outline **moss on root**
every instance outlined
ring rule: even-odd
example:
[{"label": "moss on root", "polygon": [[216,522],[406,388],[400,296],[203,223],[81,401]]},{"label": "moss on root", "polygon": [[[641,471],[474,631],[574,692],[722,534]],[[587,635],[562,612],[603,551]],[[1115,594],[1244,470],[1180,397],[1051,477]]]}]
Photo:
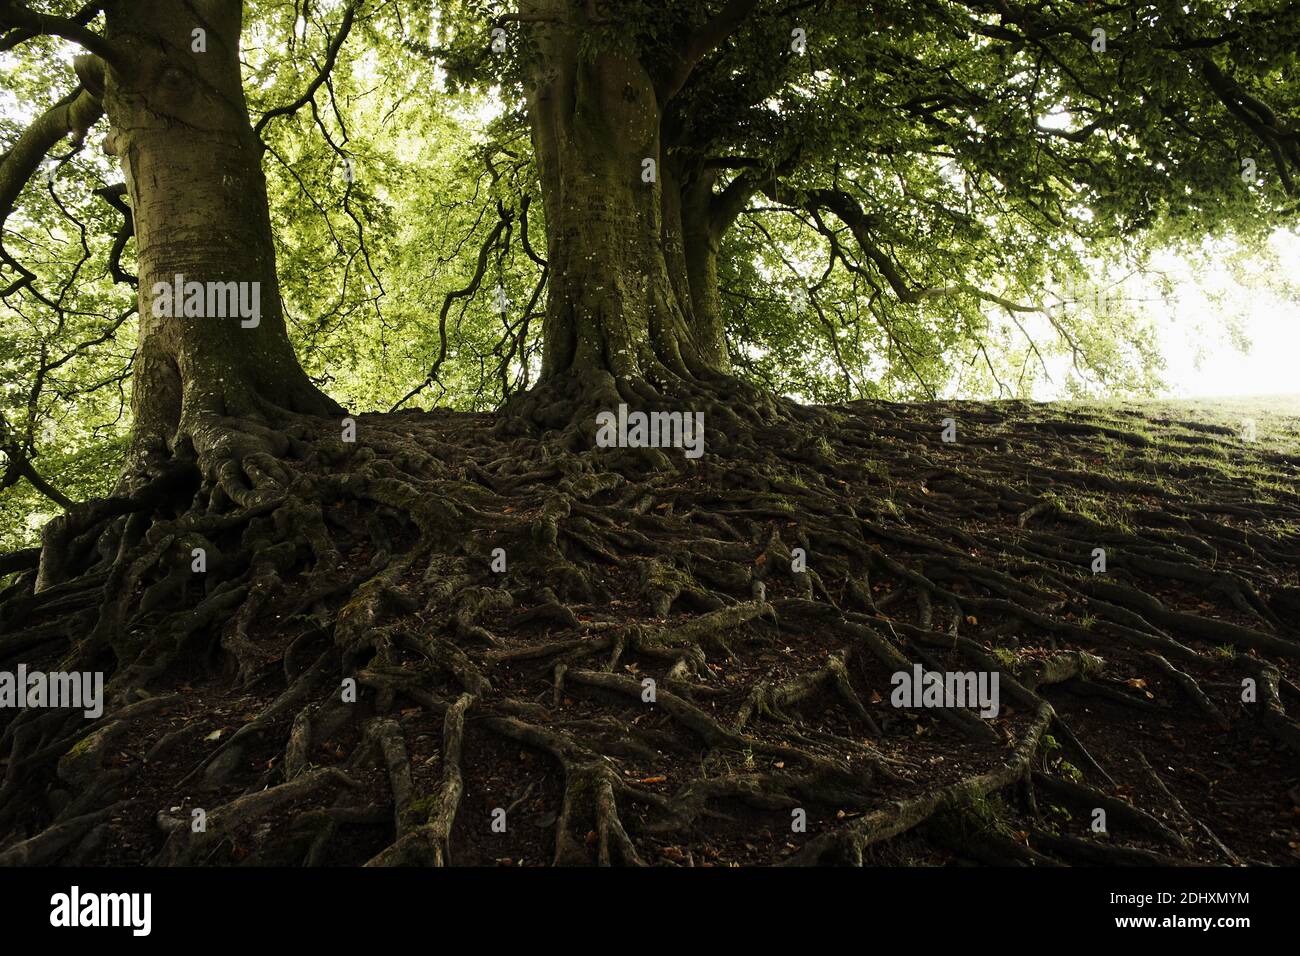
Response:
[{"label": "moss on root", "polygon": [[[1289,603],[1300,584],[1295,450],[1243,446],[1225,433],[1053,407],[952,405],[960,441],[944,443],[933,408],[864,403],[830,410],[771,403],[767,418],[710,417],[710,454],[694,461],[669,448],[652,456],[593,449],[578,422],[549,433],[475,416],[402,414],[361,418],[355,447],[341,447],[333,421],[300,421],[277,475],[253,461],[207,462],[197,475],[239,475],[253,491],[236,501],[209,477],[154,488],[79,515],[59,531],[40,591],[30,573],[0,603],[0,658],[111,670],[105,725],[148,696],[175,691],[187,712],[130,716],[138,743],[89,771],[82,799],[48,801],[60,759],[78,761],[92,738],[79,714],[7,712],[0,747],[10,764],[0,791],[1,853],[39,863],[40,835],[133,792],[145,801],[114,820],[111,839],[85,844],[89,862],[235,862],[232,847],[284,862],[471,863],[507,857],[535,862],[678,863],[697,850],[710,862],[867,862],[897,842],[899,855],[1025,864],[1151,860],[1161,853],[1204,864],[1228,859],[1213,832],[1234,820],[1172,815],[1166,789],[1196,807],[1191,779],[1134,770],[1130,744],[1152,753],[1152,767],[1210,765],[1211,753],[1254,740],[1248,788],[1285,792],[1300,651]],[[960,708],[903,710],[890,705],[892,675],[912,669],[999,672],[1003,705],[992,721]],[[1097,839],[1079,814],[1053,819],[1055,786],[1150,808],[1187,843],[1154,847],[1151,825]],[[223,841],[158,830],[156,805],[200,784]],[[214,558],[201,581],[188,570],[188,548],[203,544]],[[151,752],[182,723],[203,742]],[[1257,708],[1242,704],[1236,687],[1253,674],[1264,688]],[[1280,863],[1286,846],[1255,845],[1242,855]],[[486,812],[508,809],[508,832],[493,836]],[[204,741],[216,713],[237,729]],[[791,831],[791,808],[807,812],[807,831]],[[343,703],[343,681],[356,681],[357,703]],[[1091,570],[1097,547],[1107,550],[1106,572]],[[547,420],[542,393],[528,407]]]}]

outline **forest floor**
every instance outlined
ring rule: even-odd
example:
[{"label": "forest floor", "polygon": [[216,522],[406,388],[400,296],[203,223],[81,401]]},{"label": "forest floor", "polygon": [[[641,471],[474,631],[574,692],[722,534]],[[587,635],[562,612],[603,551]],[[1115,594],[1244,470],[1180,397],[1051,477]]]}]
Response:
[{"label": "forest floor", "polygon": [[[0,669],[56,670],[95,661],[110,671],[110,705],[100,719],[0,711],[0,864],[443,864],[520,866],[603,862],[685,866],[799,864],[1295,864],[1300,861],[1300,723],[1300,568],[1300,417],[1272,403],[852,403],[754,427],[708,451],[702,459],[562,448],[503,433],[492,416],[443,412],[358,416],[355,445],[337,442],[330,422],[302,426],[302,459],[285,494],[216,510],[160,512],[127,561],[86,566],[39,592],[20,574],[0,594]],[[999,674],[1000,705],[991,719],[968,707],[894,707],[892,676],[919,663],[927,671]],[[207,580],[177,579],[194,540],[210,547]]]}]

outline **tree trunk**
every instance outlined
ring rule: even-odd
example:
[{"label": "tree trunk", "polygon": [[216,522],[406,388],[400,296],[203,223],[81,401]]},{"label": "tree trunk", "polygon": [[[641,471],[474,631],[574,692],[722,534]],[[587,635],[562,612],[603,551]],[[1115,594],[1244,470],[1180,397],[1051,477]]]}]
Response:
[{"label": "tree trunk", "polygon": [[715,173],[697,167],[684,177],[681,203],[683,214],[684,268],[688,278],[692,308],[701,345],[721,369],[731,371],[725,335],[722,301],[718,278],[718,261],[721,232],[716,223],[714,191]]},{"label": "tree trunk", "polygon": [[697,229],[686,227],[699,222],[699,178],[687,176],[675,160],[661,155],[662,110],[651,77],[637,60],[608,51],[579,55],[577,30],[556,21],[577,14],[564,0],[535,0],[520,11],[541,21],[534,34],[538,51],[528,89],[529,115],[542,184],[551,270],[544,340],[542,382],[571,374],[598,387],[643,380],[661,388],[680,381],[715,380],[729,372],[716,295],[716,278]]},{"label": "tree trunk", "polygon": [[[298,362],[285,330],[260,147],[251,127],[243,91],[238,50],[243,6],[238,0],[200,0],[182,5],[164,0],[120,0],[107,8],[107,38],[126,51],[134,67],[124,75],[107,69],[102,99],[112,127],[105,148],[120,160],[132,203],[139,264],[140,337],[134,368],[135,451],[150,458],[175,453],[187,444],[202,457],[219,443],[220,418],[272,421],[280,411],[320,414],[337,414],[341,409],[312,384]],[[211,300],[205,299],[203,314],[185,317],[161,302],[179,276],[187,283],[239,283],[250,308],[233,315],[210,314]]]}]

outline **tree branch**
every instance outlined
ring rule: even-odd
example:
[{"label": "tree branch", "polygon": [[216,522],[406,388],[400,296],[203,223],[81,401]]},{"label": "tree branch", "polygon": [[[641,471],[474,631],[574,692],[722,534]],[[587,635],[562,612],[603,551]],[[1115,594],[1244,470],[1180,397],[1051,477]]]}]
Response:
[{"label": "tree branch", "polygon": [[681,90],[700,61],[727,39],[752,12],[758,4],[758,0],[728,0],[720,11],[699,29],[690,32],[689,36],[678,50],[659,87],[661,105],[666,103]]},{"label": "tree branch", "polygon": [[9,0],[0,0],[0,28],[8,28],[9,32],[0,39],[0,49],[10,49],[22,42],[40,35],[57,36],[74,42],[98,56],[115,69],[125,73],[129,69],[130,61],[121,49],[101,35],[89,29],[85,24],[99,11],[101,4],[87,4],[75,17],[67,18],[34,12]]},{"label": "tree branch", "polygon": [[48,151],[65,136],[72,134],[77,141],[83,139],[89,129],[104,113],[101,103],[85,89],[78,87],[31,123],[18,138],[13,147],[0,158],[0,226],[5,221],[22,189],[37,170]]},{"label": "tree branch", "polygon": [[503,233],[512,222],[514,213],[498,201],[499,220],[480,249],[474,273],[469,282],[462,288],[448,292],[445,296],[439,315],[439,332],[440,344],[439,351],[425,379],[411,390],[388,410],[391,414],[424,389],[436,381],[438,372],[448,353],[447,319],[451,307],[456,300],[473,297],[479,288],[485,275],[490,254]]},{"label": "tree branch", "polygon": [[319,89],[326,81],[335,66],[339,53],[351,30],[359,0],[349,0],[338,29],[327,48],[325,59],[317,74],[302,95],[290,104],[270,109],[260,118],[254,128],[255,135],[260,139],[263,130],[272,119],[279,116],[289,116],[311,101]]},{"label": "tree branch", "polygon": [[766,185],[777,186],[780,177],[789,176],[799,165],[804,146],[800,141],[779,165],[761,164],[757,161],[744,159],[706,161],[706,167],[725,162],[743,163],[746,171],[738,175],[719,193],[713,196],[709,208],[710,228],[712,237],[716,242],[743,211],[752,196]]},{"label": "tree branch", "polygon": [[[1002,307],[1011,313],[1040,313],[1052,318],[1047,310],[1037,305],[1019,303],[964,282],[951,285],[917,288],[911,286],[894,261],[870,236],[876,222],[850,194],[836,189],[814,189],[801,193],[788,189],[773,179],[764,184],[763,192],[774,201],[811,211],[824,210],[832,213],[848,227],[858,245],[884,278],[899,301],[906,304],[913,304],[929,299],[964,293]],[[828,231],[819,227],[824,234]]]},{"label": "tree branch", "polygon": [[[88,130],[104,113],[99,99],[83,88],[79,87],[46,111],[25,129],[11,149],[0,158],[0,229],[4,225],[23,189],[37,171],[49,150],[65,136],[72,135],[78,142],[84,138]],[[17,263],[4,249],[0,240],[0,259],[20,272],[20,277],[0,294],[6,296],[31,283],[35,276]]]},{"label": "tree branch", "polygon": [[7,456],[7,463],[4,471],[0,478],[0,490],[8,489],[24,477],[40,493],[66,510],[73,506],[73,502],[42,477],[30,463],[29,452],[20,437],[4,415],[0,412],[0,450]]},{"label": "tree branch", "polygon": [[121,263],[121,259],[127,243],[134,235],[134,227],[132,209],[124,200],[127,191],[125,184],[117,184],[94,191],[98,195],[120,212],[124,220],[122,226],[115,235],[113,245],[110,251],[108,265],[110,274],[115,283],[134,285],[137,281],[137,277],[125,271]]},{"label": "tree branch", "polygon": [[1284,190],[1291,197],[1299,192],[1288,167],[1288,160],[1300,168],[1300,136],[1293,131],[1280,128],[1275,114],[1269,106],[1243,89],[1207,57],[1201,61],[1200,70],[1211,89],[1230,113],[1250,129],[1263,146],[1273,155]]},{"label": "tree branch", "polygon": [[[28,481],[38,492],[58,505],[66,511],[73,507],[74,502],[46,480],[39,474],[27,459],[23,457],[16,462],[12,461],[4,479],[0,481],[0,486],[12,485],[21,477],[25,477]],[[10,473],[14,477],[10,481]]]}]

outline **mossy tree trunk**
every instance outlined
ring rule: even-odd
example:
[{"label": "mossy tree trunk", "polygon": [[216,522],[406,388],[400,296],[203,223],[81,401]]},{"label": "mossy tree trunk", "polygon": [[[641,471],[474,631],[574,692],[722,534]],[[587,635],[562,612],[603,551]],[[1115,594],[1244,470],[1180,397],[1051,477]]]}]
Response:
[{"label": "mossy tree trunk", "polygon": [[680,380],[709,381],[729,374],[729,368],[716,285],[716,244],[707,242],[707,181],[662,150],[663,107],[652,76],[637,58],[608,50],[580,53],[579,33],[571,19],[583,15],[564,0],[536,0],[523,4],[522,15],[534,18],[535,57],[528,86],[528,105],[534,145],[541,176],[552,274],[544,333],[543,381],[570,374],[592,383],[644,381],[661,387]]},{"label": "mossy tree trunk", "polygon": [[[260,144],[251,127],[241,79],[239,48],[243,4],[237,0],[203,0],[182,4],[161,0],[120,0],[106,8],[106,38],[125,54],[128,70],[104,69],[103,103],[112,127],[105,148],[122,163],[133,209],[139,265],[140,338],[134,368],[135,452],[149,459],[192,449],[201,456],[219,444],[222,419],[273,420],[280,411],[320,414],[336,413],[339,407],[315,387],[298,362],[287,335],[279,291]],[[170,288],[179,274],[188,281],[259,284],[257,324],[240,317],[157,315],[154,291],[160,282]]]}]

